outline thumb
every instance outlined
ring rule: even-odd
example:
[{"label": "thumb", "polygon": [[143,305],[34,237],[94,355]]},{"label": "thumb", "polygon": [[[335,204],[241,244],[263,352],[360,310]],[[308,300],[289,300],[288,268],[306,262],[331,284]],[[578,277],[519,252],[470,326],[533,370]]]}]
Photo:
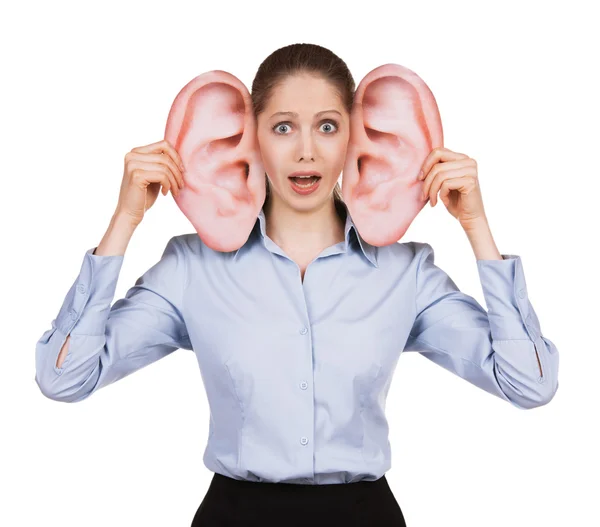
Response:
[{"label": "thumb", "polygon": [[439,194],[439,198],[444,204],[447,208],[449,201],[449,188],[445,187],[441,189]]}]

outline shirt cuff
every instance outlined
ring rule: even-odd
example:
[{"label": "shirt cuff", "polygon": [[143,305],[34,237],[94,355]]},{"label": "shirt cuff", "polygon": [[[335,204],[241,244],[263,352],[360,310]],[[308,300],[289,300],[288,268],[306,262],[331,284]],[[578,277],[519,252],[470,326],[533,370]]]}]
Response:
[{"label": "shirt cuff", "polygon": [[529,301],[521,256],[509,254],[502,254],[502,260],[477,260],[477,267],[487,308],[492,337],[495,340],[506,340],[529,339],[535,341],[541,334],[539,321]]},{"label": "shirt cuff", "polygon": [[79,275],[68,292],[57,316],[53,323],[64,335],[73,334],[96,336],[104,336],[106,323],[115,292],[119,274],[124,260],[124,255],[97,255],[93,254],[95,247],[86,251]]}]

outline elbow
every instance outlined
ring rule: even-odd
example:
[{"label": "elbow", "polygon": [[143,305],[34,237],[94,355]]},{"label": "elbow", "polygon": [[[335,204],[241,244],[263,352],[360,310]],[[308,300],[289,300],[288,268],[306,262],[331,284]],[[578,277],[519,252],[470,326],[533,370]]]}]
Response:
[{"label": "elbow", "polygon": [[51,400],[59,402],[68,402],[61,397],[59,393],[53,385],[54,383],[49,382],[45,380],[40,376],[39,372],[36,372],[35,381],[39,389],[44,396],[45,397]]},{"label": "elbow", "polygon": [[57,366],[59,354],[66,337],[55,330],[50,335],[54,335],[53,340],[46,338],[41,339],[36,346],[36,366],[35,381],[40,391],[46,398],[59,402],[79,402],[89,397],[98,387],[101,368],[99,360],[94,357],[83,365],[80,360],[73,362],[73,356],[69,353],[60,363],[61,367]]},{"label": "elbow", "polygon": [[558,389],[558,381],[557,383],[553,386],[548,383],[541,384],[539,389],[531,392],[528,397],[524,397],[521,395],[518,397],[514,397],[508,398],[509,402],[518,409],[532,409],[544,406],[551,402],[555,395]]},{"label": "elbow", "polygon": [[[553,355],[545,355],[542,363],[535,362],[536,368],[534,372],[525,370],[525,368],[508,370],[495,369],[494,376],[500,396],[519,409],[529,409],[538,408],[546,405],[552,401],[558,389],[558,367],[557,354]],[[542,368],[539,374],[537,368]],[[551,362],[548,357],[555,359]]]},{"label": "elbow", "polygon": [[546,405],[552,401],[558,389],[558,379],[553,385],[549,383],[545,383],[545,390],[540,390],[539,395],[537,399],[537,403],[535,407],[540,407]]},{"label": "elbow", "polygon": [[79,386],[66,385],[60,375],[53,371],[50,379],[36,371],[35,381],[39,389],[44,396],[49,399],[58,402],[72,403],[81,401],[89,397],[94,391],[86,388],[87,384],[85,383]]}]

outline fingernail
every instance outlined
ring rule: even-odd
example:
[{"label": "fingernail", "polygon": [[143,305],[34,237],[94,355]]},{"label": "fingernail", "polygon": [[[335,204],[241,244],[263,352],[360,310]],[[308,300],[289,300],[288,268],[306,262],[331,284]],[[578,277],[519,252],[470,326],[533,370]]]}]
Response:
[{"label": "fingernail", "polygon": [[422,179],[423,175],[423,171],[422,169],[419,173],[418,178],[419,180]]}]

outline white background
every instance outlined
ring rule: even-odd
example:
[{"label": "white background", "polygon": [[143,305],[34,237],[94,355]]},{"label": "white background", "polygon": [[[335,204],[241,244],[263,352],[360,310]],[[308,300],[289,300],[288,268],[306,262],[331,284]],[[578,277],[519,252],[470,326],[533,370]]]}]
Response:
[{"label": "white background", "polygon": [[[214,68],[231,71],[249,87],[260,62],[276,48],[296,42],[316,43],[330,48],[347,62],[357,83],[375,66],[394,61],[415,70],[433,90],[442,116],[446,147],[476,158],[487,215],[500,252],[522,256],[529,295],[545,334],[560,349],[560,389],[549,405],[524,412],[480,390],[416,354],[402,356],[387,401],[393,459],[387,478],[410,527],[455,526],[600,526],[598,403],[598,196],[599,94],[597,17],[592,16],[593,2],[397,2],[331,3],[319,2],[22,2],[3,8],[0,32],[2,70],[1,97],[3,303],[1,476],[3,488],[0,524],[8,526],[189,526],[213,476],[201,463],[208,434],[208,405],[194,354],[179,351],[76,404],[61,404],[44,398],[35,382],[34,345],[50,324],[81,267],[85,251],[99,244],[116,205],[125,154],[134,147],[161,140],[170,105],[178,91],[194,76]],[[440,202],[433,209],[426,205],[403,239],[432,243],[438,263],[463,290],[485,305],[472,250],[460,226]],[[119,299],[144,271],[158,260],[170,236],[194,231],[171,197],[161,195],[130,241],[115,296]]]}]

